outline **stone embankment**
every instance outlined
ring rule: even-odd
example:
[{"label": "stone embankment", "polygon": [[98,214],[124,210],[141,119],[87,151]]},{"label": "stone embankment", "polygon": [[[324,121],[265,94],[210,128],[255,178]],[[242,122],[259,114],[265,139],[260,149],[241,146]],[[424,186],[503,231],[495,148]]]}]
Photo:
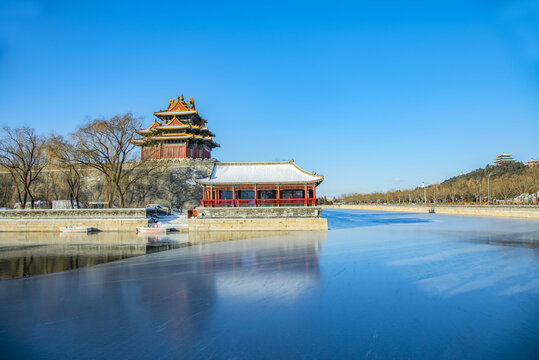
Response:
[{"label": "stone embankment", "polygon": [[365,204],[363,205],[326,205],[321,207],[327,209],[350,209],[380,211],[405,212],[416,213],[428,213],[433,211],[438,214],[477,216],[508,217],[539,219],[539,206],[524,206],[476,205],[440,205],[436,206],[428,205],[383,205]]},{"label": "stone embankment", "polygon": [[23,210],[4,210],[0,211],[0,232],[33,232],[59,231],[59,227],[91,227],[100,231],[136,231],[136,227],[143,226],[148,226],[148,217],[154,214],[155,209],[137,208],[129,209],[71,209],[67,210],[45,209]]},{"label": "stone embankment", "polygon": [[328,230],[327,219],[321,217],[322,211],[319,207],[230,207],[207,208],[201,207],[197,209],[198,217],[190,219],[188,221],[189,232],[234,231],[295,231]]}]

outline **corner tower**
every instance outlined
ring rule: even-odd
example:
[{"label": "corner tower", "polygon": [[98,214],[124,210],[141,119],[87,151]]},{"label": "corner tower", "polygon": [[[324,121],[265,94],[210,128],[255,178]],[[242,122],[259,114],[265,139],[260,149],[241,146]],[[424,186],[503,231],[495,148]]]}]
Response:
[{"label": "corner tower", "polygon": [[206,125],[207,121],[201,117],[195,107],[195,103],[193,97],[186,102],[181,94],[176,100],[170,99],[167,109],[154,112],[154,116],[157,117],[149,127],[135,131],[142,137],[132,140],[133,143],[141,148],[141,159],[171,159],[180,158],[203,159],[211,158],[211,151],[216,147],[221,147],[212,139],[215,135],[210,131]]}]

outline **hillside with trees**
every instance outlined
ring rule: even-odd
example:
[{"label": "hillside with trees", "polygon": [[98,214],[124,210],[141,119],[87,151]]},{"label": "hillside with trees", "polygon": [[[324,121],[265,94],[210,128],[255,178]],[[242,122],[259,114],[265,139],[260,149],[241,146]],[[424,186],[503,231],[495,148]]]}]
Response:
[{"label": "hillside with trees", "polygon": [[539,166],[532,167],[527,166],[521,162],[513,162],[494,166],[488,165],[484,168],[477,169],[468,173],[453,177],[438,184],[432,184],[424,187],[417,187],[413,189],[388,191],[384,193],[380,192],[365,194],[358,193],[344,194],[341,199],[346,203],[417,203],[470,204],[485,204],[489,203],[494,204],[537,204],[539,188]]}]

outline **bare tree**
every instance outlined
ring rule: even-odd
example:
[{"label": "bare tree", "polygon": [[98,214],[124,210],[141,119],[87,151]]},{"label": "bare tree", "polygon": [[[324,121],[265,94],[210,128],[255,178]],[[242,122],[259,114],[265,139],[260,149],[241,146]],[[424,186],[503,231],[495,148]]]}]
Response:
[{"label": "bare tree", "polygon": [[49,141],[48,146],[50,152],[52,156],[52,160],[59,169],[63,170],[63,176],[66,183],[68,185],[71,208],[78,208],[80,203],[81,183],[81,166],[77,161],[78,158],[75,146],[71,143],[65,140],[60,136],[56,136],[52,135]]},{"label": "bare tree", "polygon": [[106,193],[108,204],[111,208],[117,195],[120,207],[126,207],[127,193],[131,186],[149,173],[154,167],[151,160],[144,160],[136,161],[136,155],[135,146],[132,142],[136,130],[142,127],[141,119],[128,114],[114,116],[109,119],[98,119],[90,121],[78,129],[73,135],[76,157],[75,161],[80,164],[97,170],[104,176]]},{"label": "bare tree", "polygon": [[34,128],[24,127],[12,129],[8,127],[2,129],[3,135],[0,141],[0,165],[8,170],[16,186],[18,199],[22,207],[26,209],[26,202],[30,197],[31,207],[34,208],[34,197],[32,193],[33,186],[42,171],[47,164],[48,159],[45,152],[46,142],[44,138],[35,134]]}]

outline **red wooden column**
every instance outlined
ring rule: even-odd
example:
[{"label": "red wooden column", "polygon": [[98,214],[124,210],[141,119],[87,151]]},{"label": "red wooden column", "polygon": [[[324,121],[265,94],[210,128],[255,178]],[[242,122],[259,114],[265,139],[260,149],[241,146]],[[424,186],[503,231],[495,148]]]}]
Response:
[{"label": "red wooden column", "polygon": [[277,185],[277,205],[279,208],[280,204],[280,185]]},{"label": "red wooden column", "polygon": [[213,186],[211,186],[210,189],[210,206],[213,207],[214,205],[214,200],[213,202],[214,197],[214,193]]},{"label": "red wooden column", "polygon": [[304,186],[304,206],[308,206],[308,188],[306,184]]},{"label": "red wooden column", "polygon": [[316,206],[317,205],[316,200],[316,185],[312,185],[313,197],[313,204]]},{"label": "red wooden column", "polygon": [[206,204],[206,198],[207,190],[206,186],[204,186],[203,191],[202,207],[203,206],[207,205]]},{"label": "red wooden column", "polygon": [[233,207],[236,206],[236,187],[234,186],[232,186],[233,198]]},{"label": "red wooden column", "polygon": [[254,206],[257,207],[258,198],[257,189],[257,185],[254,185],[254,197],[255,201],[253,202],[255,202]]}]

